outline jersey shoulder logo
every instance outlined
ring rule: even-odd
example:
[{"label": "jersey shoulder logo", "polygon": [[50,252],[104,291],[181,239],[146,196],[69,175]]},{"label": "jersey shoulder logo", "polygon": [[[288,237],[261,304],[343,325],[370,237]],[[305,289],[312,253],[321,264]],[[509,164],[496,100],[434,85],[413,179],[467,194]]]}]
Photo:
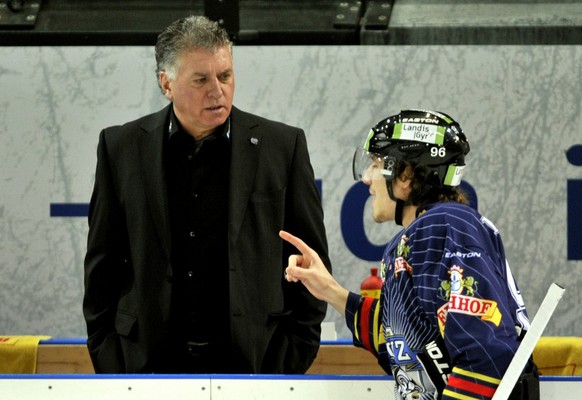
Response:
[{"label": "jersey shoulder logo", "polygon": [[405,235],[402,235],[402,236],[399,243],[397,247],[397,257],[402,257],[406,259],[407,259],[409,254],[410,248],[408,244],[407,243],[409,238]]},{"label": "jersey shoulder logo", "polygon": [[396,250],[396,258],[394,261],[394,275],[397,279],[399,273],[405,271],[412,275],[412,268],[407,261],[409,255],[410,249],[409,245],[407,243],[409,238],[405,235],[402,236]]},{"label": "jersey shoulder logo", "polygon": [[449,270],[450,280],[442,280],[439,289],[439,296],[448,301],[437,310],[438,323],[442,335],[444,335],[444,328],[448,312],[469,315],[477,317],[484,321],[492,323],[496,326],[499,326],[502,316],[496,301],[474,297],[477,291],[478,283],[473,277],[463,277],[464,269],[454,264]]},{"label": "jersey shoulder logo", "polygon": [[463,278],[463,274],[464,270],[460,267],[456,265],[453,265],[448,272],[450,276],[450,280],[442,280],[439,289],[439,293],[441,297],[447,300],[449,299],[451,293],[457,294],[461,294],[464,289],[467,296],[474,296],[478,286],[478,281],[471,276]]}]

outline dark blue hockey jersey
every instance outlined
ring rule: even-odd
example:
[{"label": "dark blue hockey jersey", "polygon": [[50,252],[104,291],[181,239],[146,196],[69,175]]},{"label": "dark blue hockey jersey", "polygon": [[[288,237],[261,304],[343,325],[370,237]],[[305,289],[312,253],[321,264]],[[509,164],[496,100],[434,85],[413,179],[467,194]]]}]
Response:
[{"label": "dark blue hockey jersey", "polygon": [[418,211],[418,216],[409,226],[394,237],[386,246],[381,267],[383,286],[380,300],[362,297],[351,292],[346,307],[346,322],[354,336],[354,343],[373,352],[385,370],[395,376],[395,399],[436,399],[439,395],[444,399],[488,399],[492,397],[519,344],[519,333],[528,329],[529,324],[523,300],[508,266],[499,232],[492,223],[468,206],[452,202],[432,204]]}]

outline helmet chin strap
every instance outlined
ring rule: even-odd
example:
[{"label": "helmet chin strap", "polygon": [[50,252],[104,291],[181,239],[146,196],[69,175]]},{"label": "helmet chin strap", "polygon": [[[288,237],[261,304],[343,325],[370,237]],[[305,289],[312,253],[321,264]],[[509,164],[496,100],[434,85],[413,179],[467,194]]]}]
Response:
[{"label": "helmet chin strap", "polygon": [[394,220],[397,225],[403,226],[403,212],[404,206],[409,204],[410,202],[406,201],[396,198],[393,192],[393,186],[392,181],[386,181],[387,188],[389,196],[392,200],[396,202],[395,214],[395,218]]},{"label": "helmet chin strap", "polygon": [[395,223],[400,226],[403,226],[403,210],[405,203],[403,200],[398,199],[396,200],[395,219]]}]

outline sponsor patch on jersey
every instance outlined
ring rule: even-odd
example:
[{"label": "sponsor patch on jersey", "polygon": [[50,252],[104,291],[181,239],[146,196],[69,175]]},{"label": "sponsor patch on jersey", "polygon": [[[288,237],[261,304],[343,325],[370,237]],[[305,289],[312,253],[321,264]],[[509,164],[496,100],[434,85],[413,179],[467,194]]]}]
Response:
[{"label": "sponsor patch on jersey", "polygon": [[460,258],[479,258],[481,257],[481,253],[477,252],[469,252],[465,253],[459,252],[448,252],[448,251],[444,253],[444,257],[447,258],[451,258],[455,257]]},{"label": "sponsor patch on jersey", "polygon": [[394,261],[394,275],[397,279],[400,272],[406,271],[411,274],[412,272],[412,267],[408,264],[407,259],[410,251],[410,247],[407,243],[409,238],[405,235],[402,235],[396,249],[396,258]]},{"label": "sponsor patch on jersey", "polygon": [[408,263],[403,257],[399,257],[395,259],[394,274],[395,278],[398,278],[398,274],[405,271],[409,273],[410,274],[412,274],[412,268]]},{"label": "sponsor patch on jersey", "polygon": [[450,312],[475,316],[480,318],[484,321],[490,322],[499,327],[502,316],[496,301],[486,299],[482,299],[474,297],[477,291],[478,283],[473,277],[463,277],[464,269],[454,264],[449,270],[450,280],[446,281],[441,281],[439,288],[439,295],[443,298],[449,301],[437,310],[437,316],[441,335],[444,335],[444,327],[447,315]]},{"label": "sponsor patch on jersey", "polygon": [[405,365],[411,370],[418,369],[422,368],[420,364],[419,366],[416,354],[410,349],[403,336],[392,336],[387,338],[386,339],[386,348],[389,356],[391,357],[393,365]]},{"label": "sponsor patch on jersey", "polygon": [[471,276],[464,278],[463,275],[464,270],[460,267],[454,264],[449,270],[450,279],[441,281],[439,288],[439,296],[447,301],[450,297],[451,293],[461,294],[464,290],[467,295],[474,296],[478,286],[478,282]]},{"label": "sponsor patch on jersey", "polygon": [[455,294],[451,294],[451,298],[449,302],[445,304],[437,310],[437,315],[440,332],[444,337],[444,332],[445,324],[448,313],[457,313],[475,316],[480,318],[484,321],[493,323],[495,326],[499,326],[502,318],[502,315],[498,307],[497,302],[485,299],[480,299],[470,296]]},{"label": "sponsor patch on jersey", "polygon": [[407,244],[408,240],[408,238],[406,235],[402,235],[402,236],[397,247],[397,256],[400,257],[408,258],[408,256],[410,249],[409,245]]}]

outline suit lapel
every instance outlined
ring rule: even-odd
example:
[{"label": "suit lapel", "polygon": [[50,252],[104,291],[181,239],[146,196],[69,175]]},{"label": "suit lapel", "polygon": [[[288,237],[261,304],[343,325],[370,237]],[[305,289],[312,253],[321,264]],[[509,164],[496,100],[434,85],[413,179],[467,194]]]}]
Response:
[{"label": "suit lapel", "polygon": [[230,224],[229,237],[231,246],[235,244],[239,235],[245,212],[252,189],[257,169],[258,158],[263,142],[262,133],[257,122],[249,119],[247,114],[233,107],[231,114],[231,155],[230,178],[229,213]]},{"label": "suit lapel", "polygon": [[162,246],[168,257],[170,257],[171,251],[169,213],[167,194],[167,190],[163,160],[163,154],[165,130],[170,105],[144,121],[141,127],[139,142],[140,150],[140,167],[144,184],[145,196],[147,202]]}]

